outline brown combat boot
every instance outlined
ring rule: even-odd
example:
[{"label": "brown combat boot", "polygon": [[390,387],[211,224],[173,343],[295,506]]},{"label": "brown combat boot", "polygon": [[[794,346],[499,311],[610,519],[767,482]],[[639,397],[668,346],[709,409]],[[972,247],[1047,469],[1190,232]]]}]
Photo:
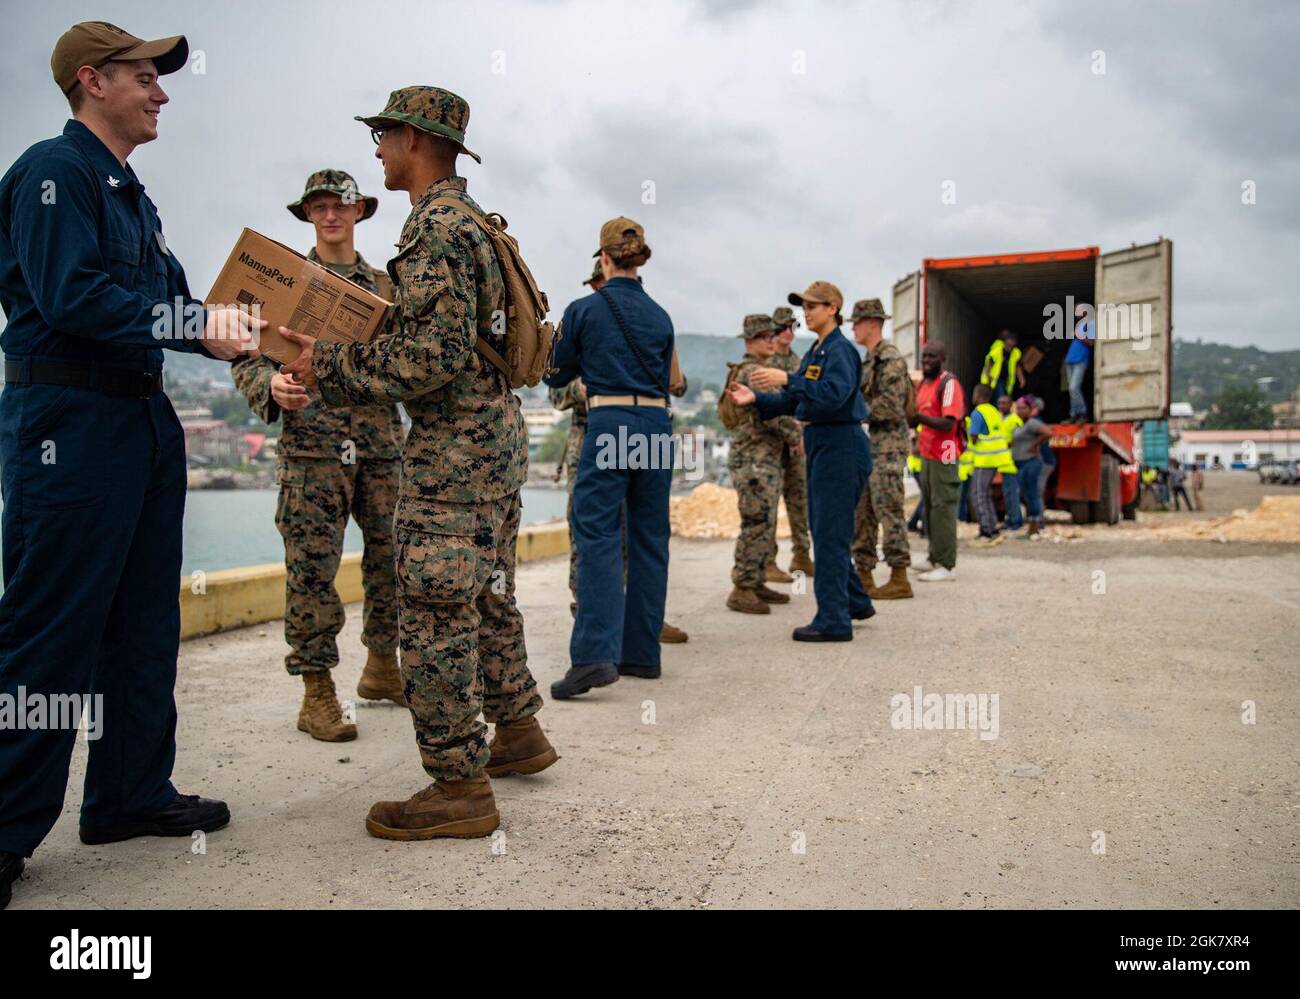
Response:
[{"label": "brown combat boot", "polygon": [[774,561],[767,564],[765,570],[766,582],[787,583],[793,582],[793,577],[781,570]]},{"label": "brown combat boot", "polygon": [[499,816],[490,782],[486,776],[461,780],[438,780],[405,801],[380,801],[372,805],[366,820],[366,829],[372,836],[390,840],[411,841],[444,837],[459,838],[473,838],[487,836],[499,826]]},{"label": "brown combat boot", "polygon": [[731,610],[743,613],[758,614],[770,614],[770,606],[760,598],[754,589],[746,589],[739,587],[734,587],[725,605]]},{"label": "brown combat boot", "polygon": [[680,629],[666,622],[662,624],[659,640],[660,644],[677,644],[686,643],[689,637],[687,633]]},{"label": "brown combat boot", "polygon": [[814,575],[814,563],[808,555],[804,554],[795,554],[792,559],[790,565],[790,573],[801,572],[810,577]]},{"label": "brown combat boot", "polygon": [[771,589],[761,582],[754,592],[763,601],[769,604],[788,604],[791,596]]},{"label": "brown combat boot", "polygon": [[300,731],[306,732],[317,740],[331,742],[351,741],[357,737],[356,724],[344,722],[330,671],[321,671],[302,674],[305,685],[305,691],[297,726]]},{"label": "brown combat boot", "polygon": [[384,654],[369,650],[366,663],[357,686],[357,695],[368,700],[388,700],[403,707],[408,707],[395,653]]},{"label": "brown combat boot", "polygon": [[873,599],[901,599],[913,597],[913,592],[908,580],[905,566],[892,566],[889,580],[880,587],[868,587],[868,595]]},{"label": "brown combat boot", "polygon": [[508,776],[512,774],[527,775],[538,773],[551,765],[560,758],[544,734],[539,723],[533,715],[514,722],[498,722],[489,746],[490,758],[485,768],[486,775],[493,778]]}]

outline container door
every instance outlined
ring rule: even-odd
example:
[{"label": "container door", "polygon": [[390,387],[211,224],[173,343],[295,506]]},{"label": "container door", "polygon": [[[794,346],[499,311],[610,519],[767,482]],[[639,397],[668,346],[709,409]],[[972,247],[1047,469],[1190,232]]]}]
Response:
[{"label": "container door", "polygon": [[921,272],[917,271],[901,279],[894,285],[891,311],[892,319],[892,341],[907,362],[909,370],[919,368],[920,345],[918,341],[920,329]]},{"label": "container door", "polygon": [[1152,420],[1168,418],[1171,389],[1172,349],[1171,294],[1172,276],[1172,241],[1162,239],[1158,242],[1100,255],[1096,264],[1096,338],[1094,354],[1094,412],[1097,422]]}]

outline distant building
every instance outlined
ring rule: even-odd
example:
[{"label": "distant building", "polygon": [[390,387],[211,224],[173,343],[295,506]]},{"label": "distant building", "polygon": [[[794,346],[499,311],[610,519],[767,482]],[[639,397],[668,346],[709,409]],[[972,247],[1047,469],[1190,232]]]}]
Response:
[{"label": "distant building", "polygon": [[1171,430],[1178,431],[1195,425],[1198,419],[1190,402],[1175,402],[1170,405],[1168,422]]},{"label": "distant building", "polygon": [[543,408],[526,408],[522,410],[528,434],[528,445],[530,455],[534,455],[550,432],[562,418],[564,414],[559,411],[549,407]]},{"label": "distant building", "polygon": [[250,446],[244,435],[221,420],[209,419],[182,420],[182,426],[185,436],[187,458],[190,464],[209,465],[237,465],[246,461],[250,452]]},{"label": "distant building", "polygon": [[1207,468],[1253,469],[1262,461],[1300,459],[1300,429],[1261,429],[1257,430],[1184,430],[1174,448],[1174,455],[1185,464],[1199,464]]}]

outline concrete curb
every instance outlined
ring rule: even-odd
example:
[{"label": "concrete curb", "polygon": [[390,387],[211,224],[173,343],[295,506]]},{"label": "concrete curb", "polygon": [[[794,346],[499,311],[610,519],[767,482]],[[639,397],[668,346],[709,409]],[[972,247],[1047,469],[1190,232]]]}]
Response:
[{"label": "concrete curb", "polygon": [[[267,563],[258,565],[205,573],[197,572],[192,577],[181,577],[179,595],[181,618],[181,638],[186,639],[284,618],[286,571],[283,563]],[[567,524],[561,522],[529,526],[519,530],[516,551],[517,562],[525,562],[566,554],[569,549]],[[361,553],[350,553],[343,556],[336,580],[336,587],[344,604],[362,601]]]}]

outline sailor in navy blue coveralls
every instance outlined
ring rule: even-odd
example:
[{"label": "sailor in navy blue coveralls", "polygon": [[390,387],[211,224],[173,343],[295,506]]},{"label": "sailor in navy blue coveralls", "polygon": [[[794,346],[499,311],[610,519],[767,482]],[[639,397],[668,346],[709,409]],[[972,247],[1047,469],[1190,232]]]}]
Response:
[{"label": "sailor in navy blue coveralls", "polygon": [[[756,393],[755,403],[763,419],[790,414],[805,423],[804,439],[810,524],[817,565],[813,583],[818,610],[811,624],[795,630],[793,637],[801,641],[851,641],[853,620],[863,620],[875,614],[871,601],[852,566],[851,552],[856,504],[869,479],[872,465],[870,443],[862,424],[867,418],[866,404],[859,389],[861,359],[856,349],[834,323],[832,310],[823,321],[831,326],[805,355],[796,374],[787,375],[784,389],[776,393]],[[838,309],[842,303],[814,301],[815,288],[823,295],[838,294],[830,284],[816,281],[804,295],[789,295],[791,304],[824,309]],[[755,375],[755,382],[766,376],[785,374],[772,368]],[[824,325],[811,315],[807,315],[806,326]]]},{"label": "sailor in navy blue coveralls", "polygon": [[[671,418],[666,405],[675,335],[670,318],[633,276],[612,276],[599,292],[573,302],[565,311],[553,359],[555,370],[545,383],[560,388],[580,375],[587,392],[588,422],[574,490],[573,531],[578,553],[578,602],[570,648],[572,666],[565,678],[552,686],[552,696],[562,699],[616,681],[621,674],[653,679],[660,675],[660,642],[667,588],[670,528],[668,511],[673,459]],[[624,591],[620,510],[627,504],[627,583]],[[642,357],[627,343],[614,310],[621,316]],[[637,440],[645,442],[638,458]]]},{"label": "sailor in navy blue coveralls", "polygon": [[[8,321],[2,336],[6,383],[0,398],[0,485],[3,489],[3,595],[0,599],[0,696],[13,707],[83,697],[89,749],[80,822],[82,841],[100,844],[139,835],[183,835],[218,828],[230,819],[225,803],[179,794],[171,782],[177,714],[173,695],[178,651],[182,521],[187,478],[184,433],[162,385],[163,347],[208,356],[200,345],[210,313],[190,293],[183,269],[167,247],[157,211],[134,172],[81,120],[70,120],[61,136],[36,143],[0,178],[0,302]],[[77,725],[26,724],[0,724],[0,858],[8,877],[46,836],[61,812]],[[139,89],[141,62],[123,62],[112,82]],[[172,47],[156,64],[163,73],[185,64],[184,38]],[[235,357],[238,347],[212,344],[214,352]],[[154,78],[149,101],[167,102]]]}]

